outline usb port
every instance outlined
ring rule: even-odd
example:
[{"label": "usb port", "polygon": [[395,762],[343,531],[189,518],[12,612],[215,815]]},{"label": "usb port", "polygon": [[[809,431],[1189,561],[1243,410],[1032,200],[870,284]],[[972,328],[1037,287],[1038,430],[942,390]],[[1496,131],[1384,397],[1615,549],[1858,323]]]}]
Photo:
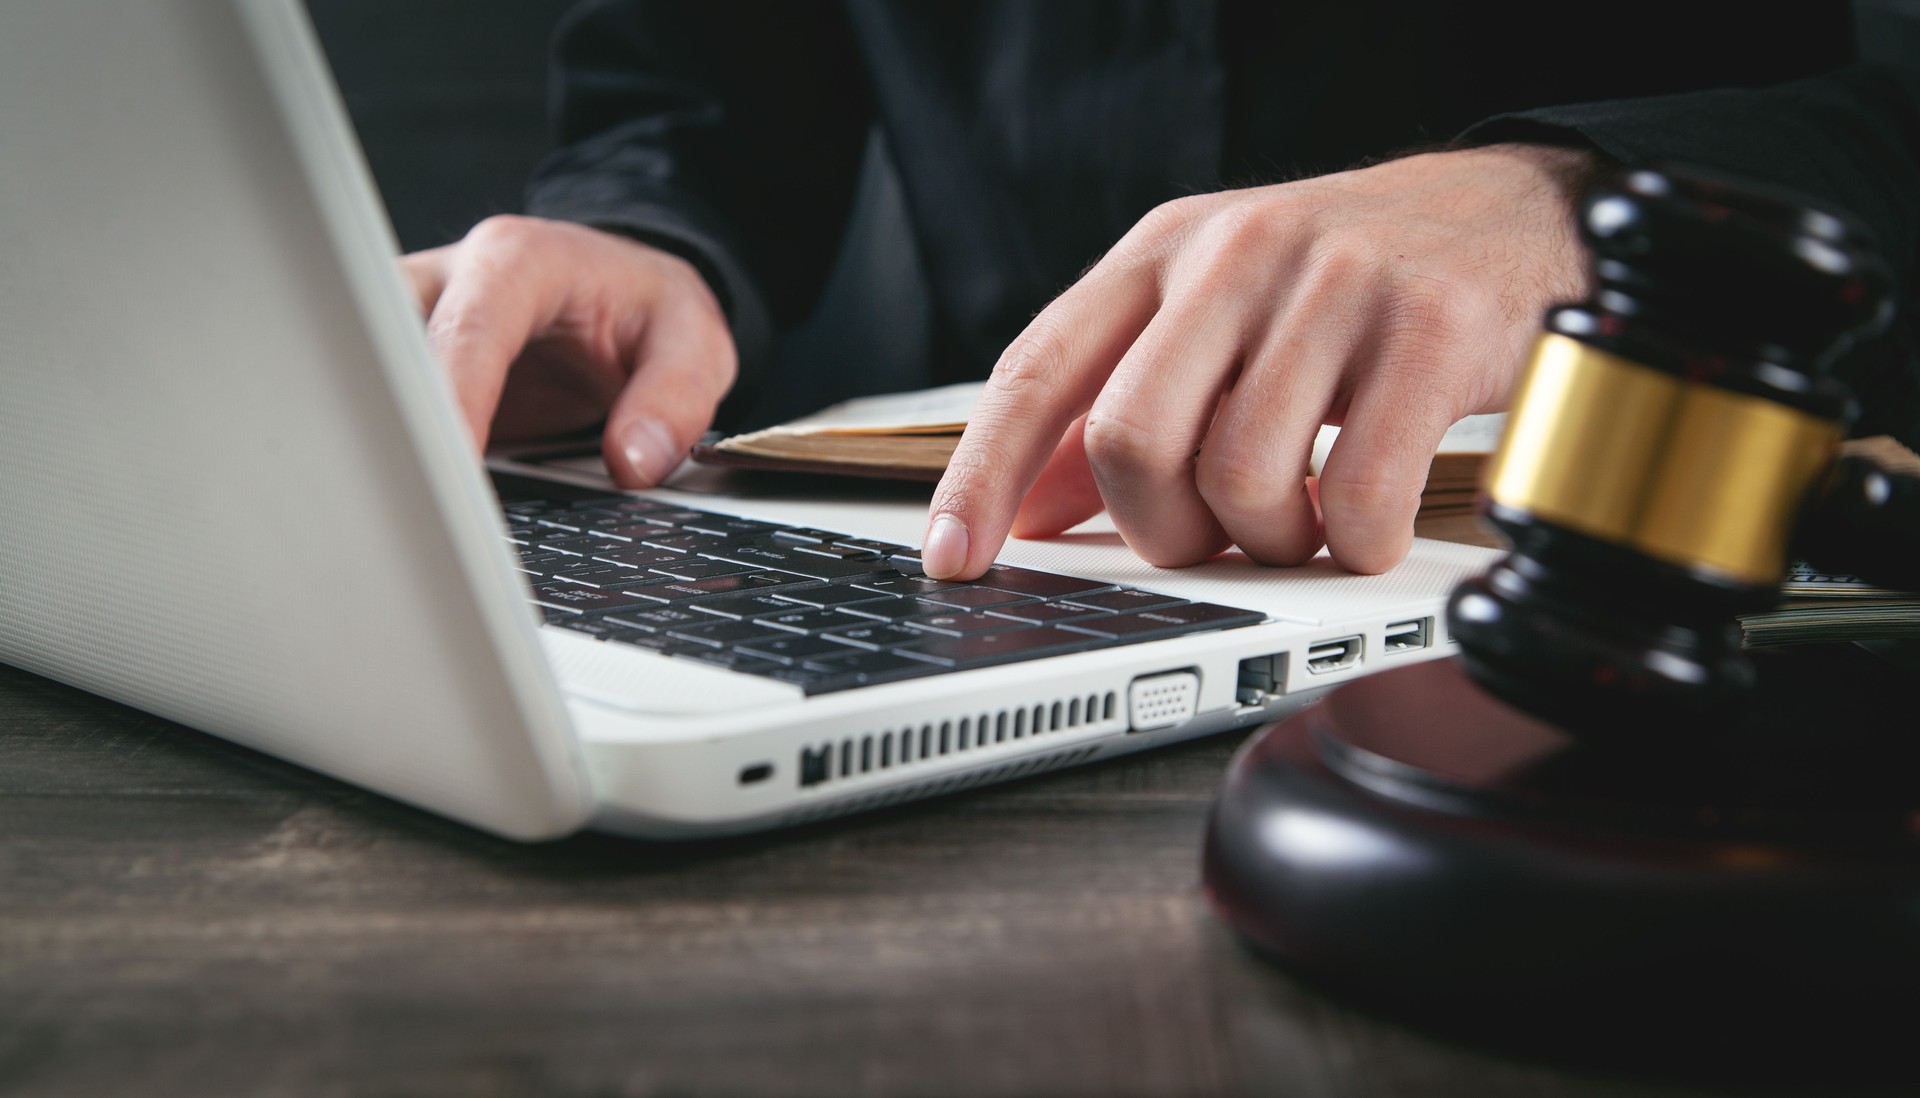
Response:
[{"label": "usb port", "polygon": [[1307,653],[1306,665],[1309,672],[1315,674],[1327,673],[1348,668],[1359,662],[1362,651],[1362,638],[1357,636],[1319,642],[1310,646]]},{"label": "usb port", "polygon": [[1385,653],[1389,654],[1423,649],[1431,645],[1431,617],[1391,623],[1385,627],[1383,645]]}]

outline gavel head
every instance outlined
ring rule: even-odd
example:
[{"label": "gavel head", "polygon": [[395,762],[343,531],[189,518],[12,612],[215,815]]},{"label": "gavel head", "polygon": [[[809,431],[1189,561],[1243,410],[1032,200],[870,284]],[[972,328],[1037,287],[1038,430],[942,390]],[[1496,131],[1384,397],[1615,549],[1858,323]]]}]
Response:
[{"label": "gavel head", "polygon": [[1511,552],[1488,572],[1455,590],[1448,619],[1470,675],[1496,695],[1580,733],[1643,729],[1716,718],[1738,708],[1753,677],[1739,643],[1737,616],[1775,601],[1800,508],[1830,461],[1852,411],[1850,394],[1829,372],[1834,362],[1891,320],[1892,275],[1857,223],[1792,195],[1680,165],[1625,169],[1589,188],[1579,210],[1580,228],[1594,260],[1591,299],[1550,310],[1513,404],[1505,437],[1484,481],[1483,514],[1511,539]]}]

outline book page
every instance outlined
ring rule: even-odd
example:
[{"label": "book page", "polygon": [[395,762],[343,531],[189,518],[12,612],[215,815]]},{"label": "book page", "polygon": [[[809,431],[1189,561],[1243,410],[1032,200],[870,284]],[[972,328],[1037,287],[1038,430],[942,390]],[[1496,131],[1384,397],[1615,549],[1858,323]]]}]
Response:
[{"label": "book page", "polygon": [[984,387],[984,381],[961,383],[930,389],[852,399],[769,429],[762,433],[790,435],[862,435],[959,433],[967,422]]}]

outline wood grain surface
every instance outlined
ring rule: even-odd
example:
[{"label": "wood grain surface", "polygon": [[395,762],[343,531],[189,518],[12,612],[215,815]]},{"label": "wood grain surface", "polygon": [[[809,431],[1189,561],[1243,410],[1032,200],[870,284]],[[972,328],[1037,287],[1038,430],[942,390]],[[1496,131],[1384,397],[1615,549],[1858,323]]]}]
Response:
[{"label": "wood grain surface", "polygon": [[782,834],[672,847],[591,835],[532,847],[507,843],[46,680],[0,667],[0,1095],[53,1095],[1580,1095],[1746,1093],[1737,1047],[1679,1077],[1561,1061],[1432,1035],[1326,997],[1244,951],[1214,920],[1198,888],[1198,849],[1213,792],[1238,737],[1221,737],[1153,754]]}]

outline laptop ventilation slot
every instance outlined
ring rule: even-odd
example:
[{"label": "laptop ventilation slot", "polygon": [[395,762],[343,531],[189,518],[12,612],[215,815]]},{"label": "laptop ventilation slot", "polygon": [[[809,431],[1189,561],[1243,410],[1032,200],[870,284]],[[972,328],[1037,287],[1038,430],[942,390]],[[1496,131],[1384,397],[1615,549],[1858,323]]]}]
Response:
[{"label": "laptop ventilation slot", "polygon": [[959,791],[980,785],[1022,777],[1079,764],[1099,754],[1103,747],[1097,744],[1011,761],[1002,765],[959,773],[933,780],[879,790],[870,794],[840,799],[790,813],[783,820],[783,825],[796,825]]},{"label": "laptop ventilation slot", "polygon": [[822,784],[969,753],[1028,738],[1114,720],[1118,716],[1119,700],[1117,692],[1108,691],[918,724],[857,735],[800,748],[796,771],[801,788],[818,787]]}]

